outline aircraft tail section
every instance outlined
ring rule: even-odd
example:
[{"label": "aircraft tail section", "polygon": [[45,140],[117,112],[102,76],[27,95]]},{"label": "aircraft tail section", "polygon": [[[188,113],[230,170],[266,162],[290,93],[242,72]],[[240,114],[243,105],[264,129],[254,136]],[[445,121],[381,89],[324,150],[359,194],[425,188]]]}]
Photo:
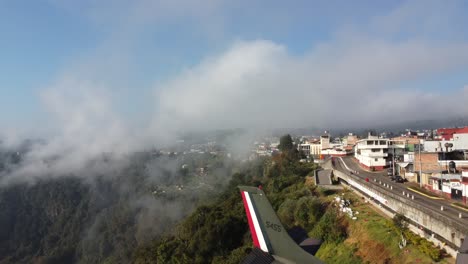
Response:
[{"label": "aircraft tail section", "polygon": [[301,248],[289,235],[281,223],[263,191],[258,188],[246,186],[239,186],[241,193],[253,241],[254,246],[270,254],[278,261],[285,263],[322,263],[321,261]]},{"label": "aircraft tail section", "polygon": [[[258,210],[254,206],[255,203],[252,202],[252,195],[255,192],[244,191],[241,187],[241,194],[243,199],[244,207],[245,209],[254,246],[260,249],[265,252],[271,253],[271,248],[268,247],[269,242],[268,237],[264,229],[262,231],[263,226],[261,226],[259,221],[258,214]],[[257,189],[256,187],[252,189]]]}]

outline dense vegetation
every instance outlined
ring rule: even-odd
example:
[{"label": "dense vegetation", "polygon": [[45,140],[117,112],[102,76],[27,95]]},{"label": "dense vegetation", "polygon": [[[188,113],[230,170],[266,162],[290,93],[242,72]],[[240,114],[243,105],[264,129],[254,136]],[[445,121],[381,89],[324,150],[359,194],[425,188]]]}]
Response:
[{"label": "dense vegetation", "polygon": [[[74,174],[53,178],[43,177],[32,184],[24,183],[13,183],[0,187],[0,263],[129,263],[132,259],[137,245],[145,244],[162,234],[194,209],[197,205],[219,193],[218,189],[226,180],[226,175],[231,175],[235,165],[218,157],[208,154],[176,156],[178,155],[161,156],[148,152],[136,154],[128,158],[128,164],[101,175]],[[3,169],[22,162],[14,159],[18,155],[8,153],[2,156]],[[207,168],[208,173],[202,176],[195,174],[198,167]]]}]

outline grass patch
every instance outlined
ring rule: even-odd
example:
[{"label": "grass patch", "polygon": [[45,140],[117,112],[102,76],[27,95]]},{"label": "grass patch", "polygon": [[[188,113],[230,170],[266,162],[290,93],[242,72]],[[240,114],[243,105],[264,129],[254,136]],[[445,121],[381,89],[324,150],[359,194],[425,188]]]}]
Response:
[{"label": "grass patch", "polygon": [[357,248],[355,245],[351,245],[343,243],[338,244],[332,243],[325,243],[327,244],[322,244],[316,255],[318,258],[326,263],[333,263],[354,264],[358,264],[363,263],[362,259],[354,254],[357,250]]}]

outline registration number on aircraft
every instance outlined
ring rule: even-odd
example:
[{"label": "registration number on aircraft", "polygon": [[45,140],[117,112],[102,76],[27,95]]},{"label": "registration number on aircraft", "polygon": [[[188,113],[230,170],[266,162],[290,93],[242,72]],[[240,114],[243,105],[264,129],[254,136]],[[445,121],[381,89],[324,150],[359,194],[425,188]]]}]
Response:
[{"label": "registration number on aircraft", "polygon": [[271,229],[277,232],[281,232],[282,231],[282,227],[280,225],[269,222],[271,221],[266,221],[266,227]]}]

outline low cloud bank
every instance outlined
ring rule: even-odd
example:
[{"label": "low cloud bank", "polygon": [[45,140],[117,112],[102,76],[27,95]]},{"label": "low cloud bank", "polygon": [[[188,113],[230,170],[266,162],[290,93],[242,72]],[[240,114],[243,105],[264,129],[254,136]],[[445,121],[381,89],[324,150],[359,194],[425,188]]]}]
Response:
[{"label": "low cloud bank", "polygon": [[[158,19],[152,19],[149,11],[156,7],[140,0],[133,8],[131,3],[123,2],[125,8],[118,9],[119,27],[125,29],[118,34],[113,34],[86,59],[64,70],[55,83],[40,93],[47,115],[43,125],[50,130],[46,140],[31,145],[19,165],[7,165],[8,171],[2,175],[2,182],[32,180],[43,177],[57,177],[79,171],[81,175],[93,175],[102,170],[111,170],[124,164],[128,153],[169,145],[184,133],[226,129],[247,129],[253,134],[280,128],[324,127],[328,129],[370,127],[383,124],[388,120],[400,120],[435,119],[450,116],[465,116],[468,112],[465,102],[468,98],[468,88],[464,87],[423,87],[434,77],[441,78],[468,68],[468,42],[462,38],[450,37],[441,38],[439,32],[446,29],[447,35],[456,18],[443,23],[421,11],[424,4],[432,15],[443,11],[445,17],[457,17],[457,4],[446,6],[436,2],[412,1],[401,5],[383,15],[369,19],[369,25],[344,27],[299,54],[291,51],[286,45],[269,40],[236,41],[223,51],[209,55],[199,62],[153,87],[153,109],[141,114],[147,118],[138,117],[139,125],[135,127],[134,116],[122,114],[122,103],[132,103],[122,96],[119,80],[126,84],[129,80],[125,74],[132,56],[133,39],[138,39],[144,29],[153,24],[160,27],[181,18],[177,6],[168,5],[168,14]],[[27,138],[16,131],[3,130],[1,148],[13,149]],[[225,6],[213,2],[189,16],[195,18],[203,17],[205,13],[217,12]],[[250,140],[238,140],[229,145],[243,150],[242,143]],[[29,131],[29,137],[36,138],[35,131]],[[192,11],[190,3],[184,12]],[[90,8],[93,15],[99,9]],[[136,98],[140,90],[134,89]],[[112,34],[113,26],[107,28]]]}]

